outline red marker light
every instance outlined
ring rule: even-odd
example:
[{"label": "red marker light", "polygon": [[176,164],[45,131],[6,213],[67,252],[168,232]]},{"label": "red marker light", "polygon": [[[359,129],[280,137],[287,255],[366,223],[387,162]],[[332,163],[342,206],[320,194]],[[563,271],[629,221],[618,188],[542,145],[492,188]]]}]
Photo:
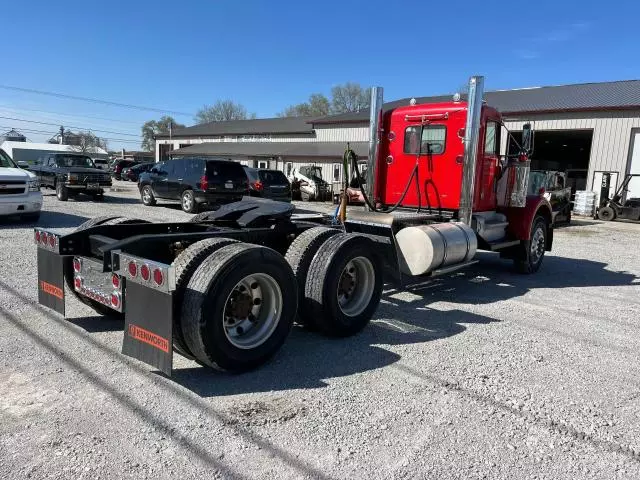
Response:
[{"label": "red marker light", "polygon": [[81,262],[78,258],[74,258],[73,261],[73,268],[74,272],[79,273],[81,270],[82,265]]},{"label": "red marker light", "polygon": [[143,280],[148,281],[150,278],[151,274],[149,266],[145,264],[140,268],[141,278],[142,276]]},{"label": "red marker light", "polygon": [[134,278],[137,276],[138,272],[138,268],[135,262],[131,261],[128,265],[128,272],[131,277]]},{"label": "red marker light", "polygon": [[120,304],[120,294],[114,292],[111,296],[111,305],[117,308]]},{"label": "red marker light", "polygon": [[116,274],[112,274],[112,284],[115,289],[119,289],[120,287],[121,280],[119,276]]},{"label": "red marker light", "polygon": [[158,268],[156,268],[153,272],[153,276],[155,284],[159,286],[163,285],[164,280],[164,276],[162,270]]},{"label": "red marker light", "polygon": [[74,281],[75,288],[78,290],[80,290],[82,286],[82,280],[80,277],[76,277]]},{"label": "red marker light", "polygon": [[51,248],[54,248],[56,243],[56,237],[52,234],[50,235],[49,236],[49,244]]},{"label": "red marker light", "polygon": [[34,234],[36,244],[37,243],[41,242],[40,241],[40,231],[36,230]]},{"label": "red marker light", "polygon": [[46,246],[48,242],[48,236],[46,232],[42,232],[41,235],[41,243]]}]

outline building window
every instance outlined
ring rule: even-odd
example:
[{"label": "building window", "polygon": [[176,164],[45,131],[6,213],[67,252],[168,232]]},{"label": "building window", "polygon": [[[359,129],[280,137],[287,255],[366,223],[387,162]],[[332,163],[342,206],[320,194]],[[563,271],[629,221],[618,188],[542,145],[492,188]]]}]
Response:
[{"label": "building window", "polygon": [[340,163],[334,163],[332,168],[333,174],[333,181],[336,182],[340,182],[341,178],[341,167],[342,167]]},{"label": "building window", "polygon": [[291,162],[287,162],[286,165],[286,174],[289,178],[292,174],[293,166],[293,163]]},{"label": "building window", "polygon": [[264,169],[268,168],[268,161],[258,161],[258,168]]}]

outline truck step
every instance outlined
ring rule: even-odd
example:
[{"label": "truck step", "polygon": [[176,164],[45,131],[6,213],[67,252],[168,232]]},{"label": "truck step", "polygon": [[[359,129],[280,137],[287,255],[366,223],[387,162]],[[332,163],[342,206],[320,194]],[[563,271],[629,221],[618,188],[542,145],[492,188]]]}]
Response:
[{"label": "truck step", "polygon": [[513,246],[519,245],[520,244],[520,240],[512,240],[508,241],[498,242],[493,243],[489,243],[490,249],[492,251],[499,251],[499,250]]}]

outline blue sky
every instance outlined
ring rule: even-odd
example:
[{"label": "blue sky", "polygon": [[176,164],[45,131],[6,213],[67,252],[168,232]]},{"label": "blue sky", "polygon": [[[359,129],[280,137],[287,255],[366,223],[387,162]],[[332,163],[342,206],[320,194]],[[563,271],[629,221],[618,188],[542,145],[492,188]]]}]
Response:
[{"label": "blue sky", "polygon": [[[547,85],[640,78],[640,36],[637,29],[640,5],[633,1],[581,2],[560,0],[459,2],[326,0],[322,2],[245,0],[241,2],[220,0],[174,2],[137,0],[100,2],[82,1],[53,2],[41,0],[3,4],[2,34],[5,53],[0,84],[54,92],[189,113],[175,119],[191,125],[193,113],[204,104],[232,98],[260,117],[273,116],[289,104],[302,102],[313,92],[329,93],[333,85],[349,81],[384,86],[386,100],[456,91],[472,73],[485,75],[488,90]],[[101,135],[130,140],[126,143],[110,140],[110,147],[134,148],[140,124],[161,114],[17,92],[0,88],[0,116],[126,133]],[[0,118],[0,127],[31,128],[28,138],[39,142],[57,127]]]}]

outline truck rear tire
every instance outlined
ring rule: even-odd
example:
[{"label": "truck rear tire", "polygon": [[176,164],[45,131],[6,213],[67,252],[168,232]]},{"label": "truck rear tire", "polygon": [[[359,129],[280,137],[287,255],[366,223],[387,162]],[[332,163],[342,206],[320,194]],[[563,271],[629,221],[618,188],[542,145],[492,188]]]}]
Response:
[{"label": "truck rear tire", "polygon": [[58,200],[61,201],[67,201],[68,199],[68,190],[66,186],[59,182],[57,182],[56,185],[56,195]]},{"label": "truck rear tire", "polygon": [[344,337],[352,335],[363,329],[369,322],[378,306],[381,297],[383,282],[383,273],[382,264],[373,241],[365,236],[350,234],[342,234],[329,238],[319,249],[310,265],[305,288],[305,301],[300,314],[306,316],[305,320],[329,336]]},{"label": "truck rear tire", "polygon": [[201,263],[211,254],[224,247],[239,242],[236,240],[225,238],[210,238],[194,243],[187,248],[176,257],[172,264],[175,270],[176,287],[174,293],[174,302],[175,310],[173,316],[173,344],[176,351],[186,357],[193,358],[193,354],[191,353],[184,340],[184,336],[182,331],[181,316],[182,303],[185,289],[193,274]]},{"label": "truck rear tire", "polygon": [[199,362],[210,367],[235,372],[247,371],[263,364],[279,350],[289,333],[296,315],[297,303],[297,284],[291,268],[281,255],[269,248],[246,244],[227,245],[205,259],[192,276],[185,291],[182,312],[182,328],[187,346]]},{"label": "truck rear tire", "polygon": [[530,239],[522,242],[518,248],[519,250],[514,260],[514,264],[517,271],[523,274],[531,274],[538,271],[543,261],[546,248],[547,236],[547,224],[545,220],[542,216],[536,216],[533,222],[530,235]]},{"label": "truck rear tire", "polygon": [[[286,253],[285,258],[291,267],[297,280],[299,301],[298,299],[298,305],[303,305],[305,288],[310,265],[314,257],[323,243],[333,236],[341,233],[340,230],[327,227],[313,227],[300,234],[291,244]],[[310,327],[309,322],[305,322],[306,317],[303,315],[298,315],[297,321],[301,324]]]}]

